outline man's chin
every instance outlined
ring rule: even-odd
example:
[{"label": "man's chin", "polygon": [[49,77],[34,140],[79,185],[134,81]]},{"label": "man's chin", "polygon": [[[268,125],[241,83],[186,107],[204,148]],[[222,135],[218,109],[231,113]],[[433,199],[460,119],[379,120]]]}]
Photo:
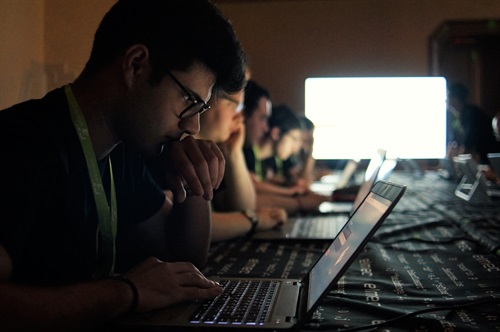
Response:
[{"label": "man's chin", "polygon": [[167,143],[163,143],[159,145],[155,151],[153,151],[154,156],[158,156],[164,151],[165,147],[165,144]]},{"label": "man's chin", "polygon": [[168,144],[173,141],[178,141],[181,139],[176,139],[169,137],[162,142],[156,146],[156,148],[151,151],[152,157],[155,157],[163,153],[163,152]]},{"label": "man's chin", "polygon": [[163,144],[158,144],[154,146],[142,147],[144,148],[140,149],[142,154],[146,157],[149,158],[153,158],[158,156],[163,152],[165,143],[161,143]]}]

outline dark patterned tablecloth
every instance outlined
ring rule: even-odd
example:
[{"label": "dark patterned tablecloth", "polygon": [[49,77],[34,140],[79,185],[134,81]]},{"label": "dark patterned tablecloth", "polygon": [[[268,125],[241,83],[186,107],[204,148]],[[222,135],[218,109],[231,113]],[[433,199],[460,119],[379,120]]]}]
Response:
[{"label": "dark patterned tablecloth", "polygon": [[[387,331],[482,331],[500,331],[500,304],[490,302],[483,304],[477,301],[500,298],[500,214],[500,201],[476,202],[467,202],[449,195],[454,185],[430,175],[426,178],[415,180],[396,176],[394,181],[408,185],[407,192],[400,203],[384,223],[337,284],[329,293],[304,329],[337,331],[344,330]],[[323,251],[329,246],[328,241],[254,241],[241,239],[217,244],[212,247],[209,265],[203,272],[209,275],[301,278],[309,271]],[[443,308],[398,320],[377,329],[370,329],[371,325],[390,320],[400,316],[439,308]]]}]

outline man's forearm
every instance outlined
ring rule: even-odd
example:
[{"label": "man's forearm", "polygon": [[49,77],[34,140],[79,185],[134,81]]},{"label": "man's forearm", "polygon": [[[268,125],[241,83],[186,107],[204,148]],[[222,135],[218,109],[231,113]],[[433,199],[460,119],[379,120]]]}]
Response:
[{"label": "man's forearm", "polygon": [[105,280],[59,287],[35,287],[19,285],[6,282],[0,283],[0,331],[29,331],[36,330],[59,331],[84,331],[91,330],[123,314],[127,313],[130,308],[133,294],[127,284],[118,280],[106,279]]},{"label": "man's forearm", "polygon": [[166,231],[170,247],[175,249],[173,258],[178,261],[189,261],[199,268],[205,266],[207,259],[210,242],[211,224],[211,219],[210,203],[201,197],[197,196],[190,196],[182,203],[174,203],[172,213],[168,218]]},{"label": "man's forearm", "polygon": [[214,198],[214,205],[217,210],[222,211],[237,211],[256,208],[256,194],[254,185],[244,159],[243,153],[242,152],[226,158],[225,179],[224,181],[225,187],[221,192],[216,194]]}]

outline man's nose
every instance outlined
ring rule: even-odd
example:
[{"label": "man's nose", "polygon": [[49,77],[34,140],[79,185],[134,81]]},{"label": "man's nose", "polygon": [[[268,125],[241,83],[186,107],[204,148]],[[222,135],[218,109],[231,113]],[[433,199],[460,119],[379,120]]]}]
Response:
[{"label": "man's nose", "polygon": [[180,120],[179,126],[183,131],[185,133],[191,135],[195,135],[199,133],[200,129],[200,115],[199,113],[185,119]]}]

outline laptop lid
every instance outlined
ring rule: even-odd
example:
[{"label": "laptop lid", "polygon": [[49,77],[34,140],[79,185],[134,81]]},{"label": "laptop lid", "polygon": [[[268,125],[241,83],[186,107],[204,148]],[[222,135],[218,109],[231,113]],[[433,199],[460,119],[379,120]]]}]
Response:
[{"label": "laptop lid", "polygon": [[359,164],[359,160],[350,159],[352,160],[348,160],[346,164],[340,173],[335,174],[331,174],[322,176],[320,180],[313,182],[310,187],[312,191],[317,193],[326,195],[330,195],[333,190],[343,188],[349,183],[353,176]]},{"label": "laptop lid", "polygon": [[[383,174],[380,172],[386,161],[386,151],[382,149],[378,149],[375,155],[371,158],[364,175],[364,180],[360,187],[359,187],[352,203],[348,202],[324,202],[319,207],[319,211],[322,213],[351,213],[355,210],[371,189],[377,180],[385,180],[396,165],[389,162],[384,170]],[[383,179],[379,178],[379,174],[383,175]]]},{"label": "laptop lid", "polygon": [[493,169],[498,178],[499,176],[500,178],[500,153],[488,153],[487,156],[491,166]]},{"label": "laptop lid", "polygon": [[[371,160],[367,168],[365,175],[365,181],[361,186],[357,194],[352,207],[351,214],[355,211],[362,201],[367,195],[370,191],[379,177],[380,171],[385,161],[386,151],[379,149],[376,154]],[[387,173],[383,175],[388,176]]]},{"label": "laptop lid", "polygon": [[360,160],[356,160],[352,159],[350,160],[349,160],[345,167],[337,184],[336,187],[338,189],[345,187],[349,182],[357,168]]},{"label": "laptop lid", "polygon": [[[386,150],[379,149],[369,162],[364,176],[366,179],[358,190],[354,202],[323,202],[319,207],[319,211],[325,215],[295,217],[291,217],[283,226],[254,234],[253,239],[260,240],[283,240],[287,239],[292,240],[325,240],[334,238],[337,233],[347,220],[347,215],[353,212],[370,191],[376,181],[379,177],[380,171],[385,162]],[[339,214],[343,214],[346,216],[332,216],[331,213]],[[298,225],[299,222],[308,224],[306,228],[305,225]],[[384,174],[387,178],[389,170],[387,170]]]},{"label": "laptop lid", "polygon": [[462,178],[457,186],[455,190],[455,195],[467,201],[471,201],[473,198],[479,201],[487,200],[491,197],[500,197],[500,187],[494,183],[487,180],[483,172],[479,170],[478,165],[470,154],[464,154],[454,157],[453,160],[462,173]]},{"label": "laptop lid", "polygon": [[355,258],[364,247],[392,210],[404,193],[406,187],[400,185],[379,181],[375,185],[356,210],[325,252],[318,260],[308,274],[304,283],[307,287],[306,298],[306,319],[312,316],[321,301],[336,284]]}]

